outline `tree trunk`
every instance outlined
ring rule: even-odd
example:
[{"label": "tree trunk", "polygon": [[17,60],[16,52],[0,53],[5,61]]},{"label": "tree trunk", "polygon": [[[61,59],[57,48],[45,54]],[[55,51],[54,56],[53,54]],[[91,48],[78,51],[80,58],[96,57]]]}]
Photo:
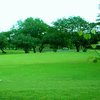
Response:
[{"label": "tree trunk", "polygon": [[58,48],[58,46],[56,45],[53,46],[53,51],[56,52],[57,52]]},{"label": "tree trunk", "polygon": [[87,51],[87,47],[88,41],[84,40],[83,40],[82,44],[83,48],[83,52],[86,52]]},{"label": "tree trunk", "polygon": [[25,53],[29,53],[29,50],[25,48],[25,50],[24,48]]},{"label": "tree trunk", "polygon": [[78,53],[80,50],[80,42],[79,41],[75,41],[75,46]]},{"label": "tree trunk", "polygon": [[37,47],[33,46],[33,52],[36,53],[36,48]]},{"label": "tree trunk", "polygon": [[43,44],[39,47],[39,52],[41,53],[42,52],[44,47]]},{"label": "tree trunk", "polygon": [[5,54],[7,53],[2,49],[1,50],[3,54]]},{"label": "tree trunk", "polygon": [[79,46],[76,46],[77,53],[78,52],[80,51]]},{"label": "tree trunk", "polygon": [[83,49],[83,52],[87,52],[87,48],[85,46]]}]

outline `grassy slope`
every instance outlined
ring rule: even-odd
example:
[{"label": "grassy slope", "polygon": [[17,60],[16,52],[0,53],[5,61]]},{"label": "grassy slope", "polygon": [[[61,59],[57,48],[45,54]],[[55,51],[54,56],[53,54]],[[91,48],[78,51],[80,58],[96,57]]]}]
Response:
[{"label": "grassy slope", "polygon": [[99,100],[100,98],[100,63],[92,63],[90,60],[88,63],[87,59],[93,55],[95,55],[96,54],[92,52],[84,53],[65,52],[63,53],[46,53],[38,54],[40,53],[34,54],[16,54],[10,55],[12,54],[6,55],[0,55],[0,100],[48,100]]}]

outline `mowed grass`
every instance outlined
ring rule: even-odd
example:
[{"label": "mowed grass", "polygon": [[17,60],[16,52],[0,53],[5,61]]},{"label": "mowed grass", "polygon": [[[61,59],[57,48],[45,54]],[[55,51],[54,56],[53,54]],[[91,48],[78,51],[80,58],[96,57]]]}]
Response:
[{"label": "mowed grass", "polygon": [[95,52],[91,51],[86,52],[88,53],[82,53],[84,52],[79,53],[73,52],[60,52],[54,53],[50,52],[46,53],[40,53],[32,54],[34,53],[26,54],[14,54],[0,55],[0,100],[100,100],[100,62],[94,63],[90,60],[88,59],[92,57],[92,56],[96,56]]}]

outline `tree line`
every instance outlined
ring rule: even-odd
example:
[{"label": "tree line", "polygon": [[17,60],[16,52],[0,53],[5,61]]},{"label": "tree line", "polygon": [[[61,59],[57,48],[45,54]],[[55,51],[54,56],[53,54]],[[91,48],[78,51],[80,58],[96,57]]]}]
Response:
[{"label": "tree line", "polygon": [[83,50],[83,52],[86,52],[88,48],[91,48],[91,44],[97,44],[100,40],[100,22],[92,23],[88,22],[79,16],[74,16],[72,17],[66,18],[62,18],[57,20],[53,22],[52,21],[52,26],[49,25],[39,18],[33,18],[31,17],[27,18],[23,21],[21,20],[17,21],[16,25],[13,26],[9,31],[3,32],[0,33],[0,48],[2,52],[3,53],[7,53],[3,50],[8,49],[22,49],[26,52],[24,53],[29,53],[30,49],[31,51],[32,49],[35,54],[37,51],[37,47],[39,52],[42,52],[45,47],[47,47],[51,49],[55,52],[59,49],[67,48],[70,49],[76,49],[77,53],[78,52],[81,50]]}]

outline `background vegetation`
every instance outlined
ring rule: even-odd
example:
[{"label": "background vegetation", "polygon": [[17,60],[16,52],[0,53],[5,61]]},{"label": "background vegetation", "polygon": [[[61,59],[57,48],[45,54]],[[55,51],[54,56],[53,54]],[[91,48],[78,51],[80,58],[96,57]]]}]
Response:
[{"label": "background vegetation", "polygon": [[[23,21],[18,21],[16,25],[13,26],[10,30],[11,31],[1,32],[0,35],[0,48],[2,52],[3,53],[7,53],[3,50],[8,49],[16,49],[16,50],[20,49],[24,50],[25,53],[28,53],[33,50],[34,53],[38,52],[37,51],[41,52],[45,49],[43,48],[49,48],[53,50],[55,52],[59,49],[67,48],[68,49],[76,49],[77,52],[79,52],[82,48],[83,52],[86,52],[88,48],[91,48],[91,44],[96,44],[100,41],[100,25],[99,21],[96,23],[90,23],[86,21],[82,18],[78,16],[74,16],[76,17],[69,17],[68,19],[64,18],[59,19],[56,21],[52,23],[52,26],[48,25],[42,20],[38,18],[31,18],[33,17],[28,18]],[[98,44],[97,47],[99,50],[100,48],[100,47]]]}]

